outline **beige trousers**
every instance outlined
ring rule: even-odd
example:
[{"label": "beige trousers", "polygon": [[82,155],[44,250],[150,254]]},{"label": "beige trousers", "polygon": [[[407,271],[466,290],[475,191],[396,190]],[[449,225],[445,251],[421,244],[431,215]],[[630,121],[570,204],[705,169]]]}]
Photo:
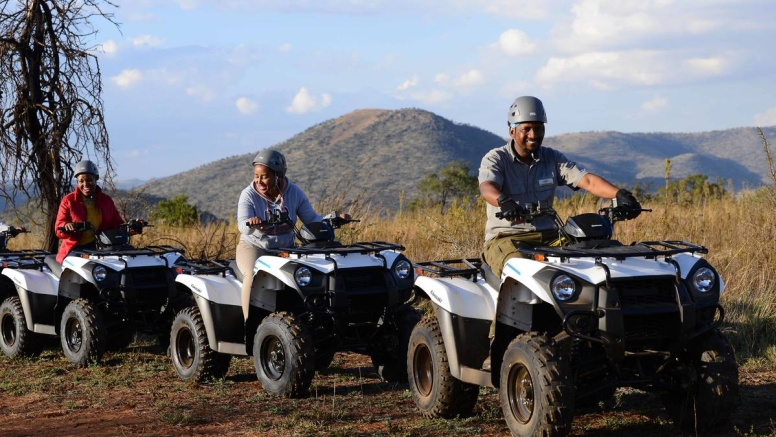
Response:
[{"label": "beige trousers", "polygon": [[267,254],[267,251],[252,244],[241,240],[238,244],[236,250],[236,263],[243,277],[241,293],[241,302],[245,321],[247,320],[249,312],[251,291],[253,279],[253,269],[257,259],[261,256]]}]

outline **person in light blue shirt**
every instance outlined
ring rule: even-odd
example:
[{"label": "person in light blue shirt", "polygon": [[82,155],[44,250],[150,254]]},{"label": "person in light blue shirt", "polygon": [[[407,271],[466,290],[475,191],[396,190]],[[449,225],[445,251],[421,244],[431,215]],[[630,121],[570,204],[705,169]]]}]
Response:
[{"label": "person in light blue shirt", "polygon": [[316,213],[304,191],[285,177],[287,166],[285,158],[279,151],[268,149],[259,152],[253,160],[253,181],[240,194],[237,211],[237,222],[241,234],[236,251],[236,263],[243,277],[242,292],[242,303],[244,315],[247,321],[253,275],[253,267],[258,258],[267,253],[267,249],[274,249],[294,246],[294,231],[289,223],[261,225],[282,214],[286,214],[293,224],[299,219],[305,224],[322,221],[323,217]]}]

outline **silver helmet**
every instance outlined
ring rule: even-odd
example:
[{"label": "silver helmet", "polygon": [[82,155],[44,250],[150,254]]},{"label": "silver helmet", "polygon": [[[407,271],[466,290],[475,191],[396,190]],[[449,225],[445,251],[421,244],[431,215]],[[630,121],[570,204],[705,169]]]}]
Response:
[{"label": "silver helmet", "polygon": [[77,163],[74,169],[74,175],[77,179],[78,175],[86,173],[94,175],[95,179],[99,181],[99,171],[95,163],[89,160],[84,160]]},{"label": "silver helmet", "polygon": [[542,103],[538,98],[531,96],[522,96],[515,99],[509,109],[508,116],[508,125],[511,126],[524,122],[538,122],[547,123],[547,118],[545,110]]},{"label": "silver helmet", "polygon": [[254,166],[258,164],[264,165],[274,171],[277,176],[283,178],[287,170],[286,160],[283,154],[276,150],[267,149],[259,152],[254,158],[252,163]]}]

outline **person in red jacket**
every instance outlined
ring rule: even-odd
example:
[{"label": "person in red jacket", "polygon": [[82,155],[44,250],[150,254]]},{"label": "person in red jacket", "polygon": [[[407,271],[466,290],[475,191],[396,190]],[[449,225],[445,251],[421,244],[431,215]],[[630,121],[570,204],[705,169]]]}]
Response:
[{"label": "person in red jacket", "polygon": [[60,203],[55,226],[55,232],[61,243],[55,260],[61,264],[65,257],[75,248],[82,248],[86,249],[95,248],[95,235],[91,232],[75,232],[75,222],[89,222],[98,232],[115,229],[124,222],[111,197],[104,193],[97,185],[99,174],[97,166],[91,160],[85,160],[76,164],[75,168],[76,186],[75,190],[64,197]]}]

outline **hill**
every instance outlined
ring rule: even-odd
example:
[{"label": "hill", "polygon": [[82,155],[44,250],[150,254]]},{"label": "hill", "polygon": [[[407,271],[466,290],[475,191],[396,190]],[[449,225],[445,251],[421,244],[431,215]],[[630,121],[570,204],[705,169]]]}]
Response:
[{"label": "hill", "polygon": [[[463,160],[473,163],[470,167],[474,172],[485,152],[504,143],[503,139],[494,134],[472,126],[455,123],[427,111],[414,109],[392,110],[364,109],[316,125],[273,147],[285,155],[289,164],[288,177],[304,189],[313,202],[347,192],[351,198],[360,195],[371,198],[374,203],[392,209],[398,206],[402,191],[410,197],[414,194],[417,182],[428,172],[435,172],[453,160]],[[191,203],[224,219],[235,213],[240,191],[250,184],[252,177],[251,163],[255,153],[225,158],[197,168],[162,179],[153,180],[142,187],[146,193],[164,197],[185,194]]]},{"label": "hill", "polygon": [[[288,177],[303,188],[314,203],[333,197],[367,197],[375,204],[393,211],[398,205],[403,192],[408,199],[415,195],[417,182],[427,173],[437,171],[456,159],[469,162],[471,171],[475,173],[486,151],[505,144],[504,138],[473,126],[453,122],[427,111],[416,109],[389,110],[363,109],[318,124],[273,147],[285,154],[289,164]],[[703,133],[649,133],[585,132],[546,137],[544,145],[561,151],[581,165],[615,183],[630,185],[637,181],[661,184],[665,177],[665,158],[672,160],[672,178],[682,178],[692,174],[705,174],[712,180],[732,180],[736,187],[755,187],[770,181],[761,141],[755,128],[737,128]],[[255,153],[228,157],[169,177],[152,180],[141,187],[147,194],[167,198],[183,193],[201,210],[225,218],[235,214],[240,191],[250,183],[252,176],[251,162]],[[763,129],[769,139],[776,138],[776,127]]]}]

